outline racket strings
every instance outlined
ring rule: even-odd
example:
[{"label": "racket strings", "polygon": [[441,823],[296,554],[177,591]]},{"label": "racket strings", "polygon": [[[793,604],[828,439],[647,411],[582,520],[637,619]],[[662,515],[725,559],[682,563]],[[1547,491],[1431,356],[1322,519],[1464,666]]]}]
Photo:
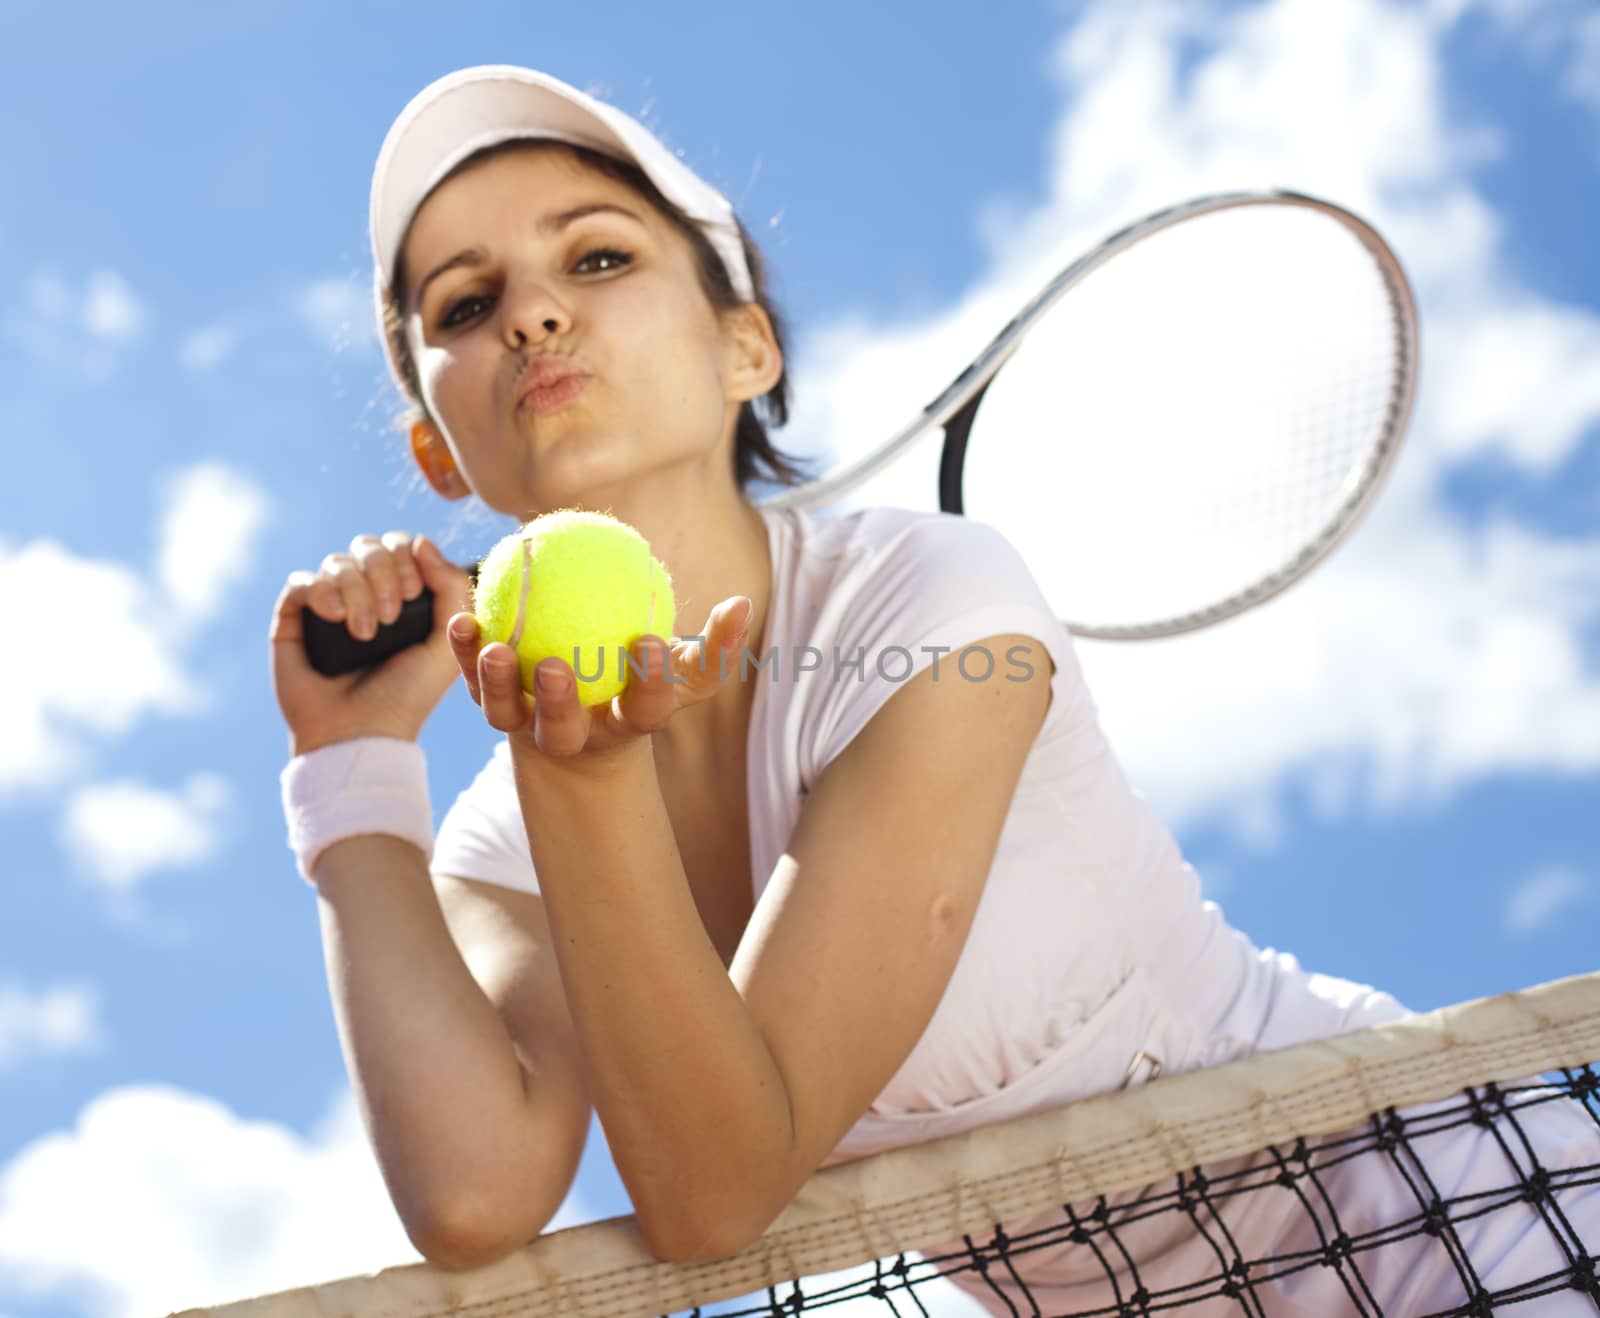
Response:
[{"label": "racket strings", "polygon": [[1385,469],[1410,397],[1408,299],[1370,249],[1337,219],[1315,208],[1263,204],[1213,212],[1153,234],[1092,272],[1031,326],[1007,366],[992,381],[974,422],[962,486],[967,514],[1004,526],[1067,621],[1086,633],[1178,621],[1270,588],[1284,574],[1300,571],[1352,522]]}]

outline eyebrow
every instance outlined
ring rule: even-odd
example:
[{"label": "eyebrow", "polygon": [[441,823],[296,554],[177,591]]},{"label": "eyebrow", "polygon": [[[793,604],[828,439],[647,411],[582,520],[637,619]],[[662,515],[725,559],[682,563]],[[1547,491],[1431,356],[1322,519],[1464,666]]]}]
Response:
[{"label": "eyebrow", "polygon": [[[614,213],[628,218],[641,225],[646,223],[637,213],[615,203],[598,202],[583,204],[543,218],[539,222],[537,228],[542,235],[553,235],[579,219],[598,213]],[[419,284],[411,303],[412,309],[419,309],[429,284],[436,278],[452,269],[478,267],[488,262],[488,256],[481,247],[461,251],[431,271]]]}]

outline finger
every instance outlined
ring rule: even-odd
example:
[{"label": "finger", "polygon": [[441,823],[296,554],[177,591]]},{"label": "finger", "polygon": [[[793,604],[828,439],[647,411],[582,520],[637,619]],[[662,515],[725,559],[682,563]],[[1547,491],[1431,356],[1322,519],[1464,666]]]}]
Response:
[{"label": "finger", "polygon": [[316,579],[312,573],[301,569],[290,573],[275,605],[273,617],[269,630],[269,641],[290,646],[299,646],[303,644],[304,627],[302,610],[311,603],[311,593]]},{"label": "finger", "polygon": [[382,536],[383,544],[390,550],[402,601],[410,601],[421,594],[425,584],[416,560],[416,551],[422,540],[421,536],[413,537],[408,531],[391,531]]},{"label": "finger", "polygon": [[652,634],[639,638],[630,650],[626,688],[612,701],[611,712],[617,731],[637,735],[653,732],[662,727],[680,706],[680,694],[691,681],[691,674],[680,672],[666,641]]},{"label": "finger", "polygon": [[350,563],[346,555],[328,554],[314,573],[298,573],[305,579],[301,603],[323,619],[332,622],[342,621],[349,617],[349,608],[341,588],[340,571]]},{"label": "finger", "polygon": [[543,754],[563,758],[578,755],[587,745],[593,715],[581,704],[575,677],[570,667],[560,660],[551,658],[541,661],[535,672],[535,688],[533,702],[535,743]]},{"label": "finger", "polygon": [[442,629],[445,622],[458,612],[472,610],[471,579],[466,569],[450,562],[431,538],[419,535],[412,545],[412,561],[421,575],[423,584],[433,591],[435,598],[434,627]]},{"label": "finger", "polygon": [[345,553],[331,553],[324,558],[318,574],[332,584],[341,602],[340,607],[350,633],[359,640],[370,640],[376,635],[377,617],[376,602],[364,572],[352,556]]},{"label": "finger", "polygon": [[479,703],[490,725],[500,731],[511,733],[525,731],[532,721],[532,704],[522,686],[516,653],[510,646],[500,642],[495,642],[482,647],[478,655]]},{"label": "finger", "polygon": [[474,614],[466,612],[458,612],[449,619],[446,629],[450,650],[461,672],[474,703],[481,704],[481,685],[479,675],[479,653],[483,647],[481,633]]},{"label": "finger", "polygon": [[381,538],[369,534],[356,537],[352,542],[352,554],[365,575],[374,600],[377,620],[385,625],[397,621],[403,601],[400,578],[393,551]]},{"label": "finger", "polygon": [[744,596],[737,596],[723,602],[714,612],[715,626],[721,648],[735,656],[748,639],[749,628],[753,615],[753,601]]},{"label": "finger", "polygon": [[699,638],[695,638],[686,654],[685,672],[690,680],[681,690],[690,704],[716,693],[727,680],[744,680],[742,649],[746,642],[753,605],[748,597],[736,596],[724,601],[713,610]]}]

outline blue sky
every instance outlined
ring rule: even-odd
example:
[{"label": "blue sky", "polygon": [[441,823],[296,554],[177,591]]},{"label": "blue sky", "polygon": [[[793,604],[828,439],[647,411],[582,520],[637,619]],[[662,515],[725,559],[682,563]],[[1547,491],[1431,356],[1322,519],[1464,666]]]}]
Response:
[{"label": "blue sky", "polygon": [[[147,1315],[411,1261],[353,1112],[328,1005],[313,895],[293,871],[277,795],[286,742],[267,678],[265,628],[283,578],[364,531],[425,530],[465,561],[503,529],[414,489],[389,419],[398,410],[368,322],[367,191],[373,157],[392,116],[430,79],[466,63],[533,63],[641,114],[733,199],[766,248],[789,321],[799,405],[787,446],[806,455],[850,456],[903,420],[1034,283],[1094,235],[1155,206],[1198,192],[1270,181],[1321,193],[1369,216],[1392,238],[1421,295],[1425,367],[1415,429],[1390,488],[1353,543],[1282,601],[1205,635],[1139,647],[1082,644],[1086,672],[1131,777],[1164,812],[1232,922],[1315,969],[1379,985],[1419,1010],[1592,969],[1600,905],[1600,356],[1600,13],[1590,0],[1373,0],[974,6],[897,1],[869,6],[650,5],[30,6],[8,16],[8,76],[0,82],[0,416],[10,475],[0,494],[0,596],[8,623],[0,696],[0,1318]],[[436,814],[477,771],[494,737],[458,690],[424,731]],[[596,1139],[562,1222],[626,1210]],[[872,492],[883,501],[933,508],[932,453],[910,459]]]}]

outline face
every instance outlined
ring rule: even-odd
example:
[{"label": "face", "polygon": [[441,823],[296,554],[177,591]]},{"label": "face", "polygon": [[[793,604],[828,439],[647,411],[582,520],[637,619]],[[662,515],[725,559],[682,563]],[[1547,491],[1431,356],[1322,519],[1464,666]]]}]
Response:
[{"label": "face", "polygon": [[418,368],[423,397],[468,485],[495,510],[521,519],[574,502],[623,510],[646,497],[694,498],[709,481],[731,484],[730,457],[739,406],[771,386],[770,364],[753,361],[748,309],[719,315],[700,286],[691,244],[639,194],[561,150],[534,149],[505,152],[445,181],[419,209],[402,249],[406,334]]}]

